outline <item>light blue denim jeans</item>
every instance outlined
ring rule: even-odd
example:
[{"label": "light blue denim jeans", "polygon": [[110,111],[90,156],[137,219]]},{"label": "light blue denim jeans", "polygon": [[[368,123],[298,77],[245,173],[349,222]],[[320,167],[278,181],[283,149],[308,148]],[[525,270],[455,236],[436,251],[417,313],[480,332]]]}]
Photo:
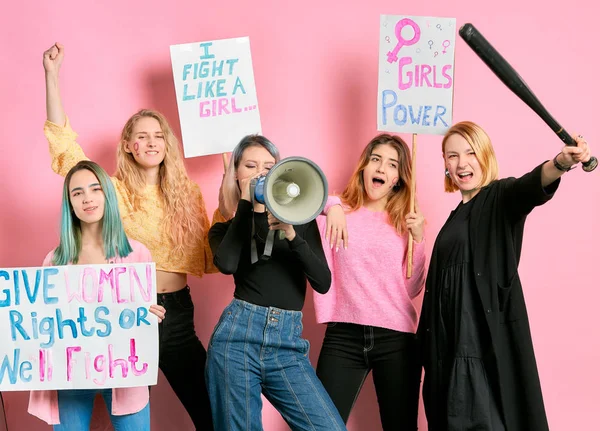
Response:
[{"label": "light blue denim jeans", "polygon": [[93,389],[83,390],[58,390],[58,399],[60,424],[52,426],[54,431],[89,431],[95,397],[98,392],[102,395],[108,410],[113,427],[115,431],[150,431],[150,415],[149,402],[141,411],[131,414],[117,416],[111,414],[112,396],[112,389],[103,389],[99,390]]},{"label": "light blue denim jeans", "polygon": [[206,377],[215,431],[262,431],[262,393],[283,417],[292,430],[313,430],[326,431],[347,430],[345,425],[332,401],[318,378],[308,358],[309,342],[301,338],[302,332],[302,312],[258,306],[235,298],[224,311],[214,331],[209,344],[206,371]]}]

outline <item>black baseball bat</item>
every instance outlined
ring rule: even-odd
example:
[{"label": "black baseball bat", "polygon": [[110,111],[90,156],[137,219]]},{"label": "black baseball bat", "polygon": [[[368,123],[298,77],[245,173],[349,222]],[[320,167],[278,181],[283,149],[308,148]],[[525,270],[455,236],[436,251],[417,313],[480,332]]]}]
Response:
[{"label": "black baseball bat", "polygon": [[[567,132],[550,114],[516,71],[484,37],[472,24],[468,23],[462,26],[459,31],[459,35],[504,84],[511,90],[541,118],[558,136],[566,145],[573,146],[577,145],[573,138]],[[581,164],[584,171],[589,172],[593,171],[599,163],[595,157],[591,157],[589,161]]]}]

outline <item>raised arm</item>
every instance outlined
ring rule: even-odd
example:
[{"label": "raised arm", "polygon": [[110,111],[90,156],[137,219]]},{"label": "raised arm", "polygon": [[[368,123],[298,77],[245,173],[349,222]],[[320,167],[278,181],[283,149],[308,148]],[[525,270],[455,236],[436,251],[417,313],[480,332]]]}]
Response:
[{"label": "raised arm", "polygon": [[580,162],[584,162],[590,159],[591,153],[586,141],[580,136],[574,138],[577,143],[577,147],[569,146],[564,146],[562,151],[552,160],[546,162],[519,178],[511,178],[503,181],[503,207],[514,220],[519,220],[531,212],[535,207],[543,204],[550,200],[558,187],[560,177],[574,165]]},{"label": "raised arm", "polygon": [[60,126],[65,126],[66,118],[60,94],[59,83],[59,70],[62,64],[64,57],[64,49],[63,45],[56,43],[43,53],[43,63],[45,71],[46,91],[46,106],[47,120]]},{"label": "raised arm", "polygon": [[77,135],[71,128],[63,108],[59,87],[59,72],[64,56],[64,48],[61,44],[57,43],[44,52],[43,58],[43,64],[45,72],[46,92],[46,102],[47,120],[44,126],[44,133],[48,141],[50,153],[52,160],[52,169],[60,175],[65,176],[68,172],[77,162],[88,159],[81,148],[76,141]]},{"label": "raised arm", "polygon": [[542,171],[542,187],[547,187],[555,181],[566,172],[572,168],[576,164],[580,162],[587,162],[591,157],[591,153],[587,143],[581,135],[573,137],[577,144],[577,146],[564,146],[561,152],[551,161],[546,162],[543,166]]}]

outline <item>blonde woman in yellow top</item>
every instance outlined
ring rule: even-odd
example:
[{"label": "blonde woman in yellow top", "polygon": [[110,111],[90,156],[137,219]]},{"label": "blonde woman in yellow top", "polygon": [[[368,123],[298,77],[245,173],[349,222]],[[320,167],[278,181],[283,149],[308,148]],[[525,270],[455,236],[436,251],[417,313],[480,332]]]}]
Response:
[{"label": "blonde woman in yellow top", "polygon": [[[196,334],[194,326],[194,307],[187,282],[187,273],[200,277],[205,273],[217,272],[206,236],[210,226],[200,188],[187,175],[177,139],[163,115],[153,110],[140,110],[125,123],[117,149],[117,171],[112,180],[116,188],[121,215],[127,236],[144,244],[150,251],[156,263],[158,292],[158,303],[166,308],[166,316],[159,328],[159,366],[198,429],[207,430],[212,429],[212,419],[204,378],[206,351]],[[64,57],[64,47],[57,43],[44,52],[43,63],[45,71],[47,120],[44,127],[44,133],[49,143],[53,170],[64,177],[77,162],[88,159],[76,141],[77,135],[71,127],[63,108],[59,88],[59,70]],[[217,221],[226,221],[216,210]]]}]

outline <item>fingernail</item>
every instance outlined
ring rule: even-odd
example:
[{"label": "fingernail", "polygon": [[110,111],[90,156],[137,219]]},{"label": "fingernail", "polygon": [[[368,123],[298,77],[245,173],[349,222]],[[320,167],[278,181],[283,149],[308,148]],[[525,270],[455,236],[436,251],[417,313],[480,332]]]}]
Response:
[{"label": "fingernail", "polygon": [[336,252],[340,251],[339,250],[339,247],[336,247]]}]

